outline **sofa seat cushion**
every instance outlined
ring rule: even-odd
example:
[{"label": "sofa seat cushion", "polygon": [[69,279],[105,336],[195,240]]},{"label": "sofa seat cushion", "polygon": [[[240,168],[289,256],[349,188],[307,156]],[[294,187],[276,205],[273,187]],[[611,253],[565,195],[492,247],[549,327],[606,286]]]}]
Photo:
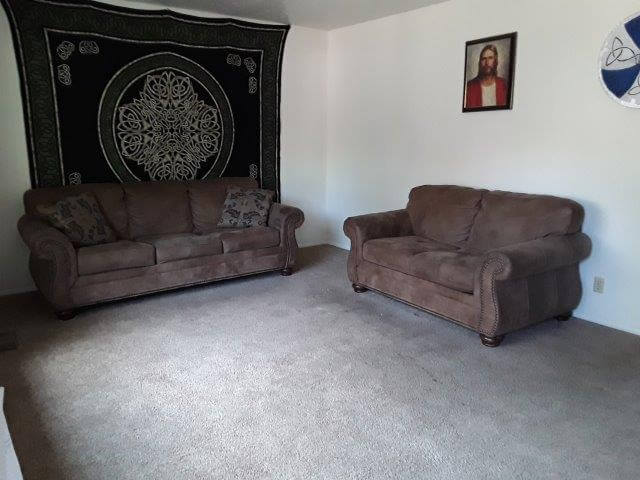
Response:
[{"label": "sofa seat cushion", "polygon": [[254,250],[278,246],[280,243],[280,235],[279,230],[269,227],[249,227],[247,228],[220,228],[208,235],[211,236],[218,236],[222,243],[224,253],[239,252],[239,251]]},{"label": "sofa seat cushion", "polygon": [[453,246],[415,236],[407,236],[369,240],[364,244],[363,251],[364,259],[375,264],[410,275],[465,293],[473,293],[475,272],[482,262],[482,256],[466,253]]},{"label": "sofa seat cushion", "polygon": [[140,237],[136,239],[137,241],[151,244],[155,247],[156,253],[156,262],[159,264],[177,260],[202,256],[221,254],[223,252],[221,240],[215,236],[194,234],[195,233],[180,233],[176,234],[153,235]]},{"label": "sofa seat cushion", "polygon": [[147,243],[142,243],[131,241],[123,240],[115,242],[79,248],[77,251],[77,263],[79,275],[86,275],[118,270],[138,267],[151,266],[155,264],[155,250],[153,246]]}]

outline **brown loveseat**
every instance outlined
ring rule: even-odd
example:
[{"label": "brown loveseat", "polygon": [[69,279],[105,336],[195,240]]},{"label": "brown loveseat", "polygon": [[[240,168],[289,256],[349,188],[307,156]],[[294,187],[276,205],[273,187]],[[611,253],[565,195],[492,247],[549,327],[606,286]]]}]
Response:
[{"label": "brown loveseat", "polygon": [[581,298],[581,286],[578,263],[590,254],[591,240],[580,231],[585,213],[577,202],[557,197],[482,190],[455,186],[426,186],[412,188],[406,209],[346,218],[343,230],[352,242],[348,263],[348,275],[357,293],[372,289],[451,320],[478,332],[484,345],[497,347],[507,333],[550,318],[568,319]]},{"label": "brown loveseat", "polygon": [[[295,262],[297,247],[295,231],[304,221],[303,212],[296,208],[274,203],[269,212],[268,227],[218,228],[228,185],[256,189],[256,181],[248,178],[222,178],[208,181],[162,182],[146,182],[126,184],[91,184],[54,188],[40,188],[27,191],[24,196],[26,214],[19,220],[18,229],[31,251],[30,270],[37,286],[61,318],[71,318],[76,307],[255,273],[278,270],[284,275],[289,275]],[[37,215],[37,205],[49,204],[84,192],[92,192],[107,220],[117,235],[119,241],[76,249],[66,236]]]}]

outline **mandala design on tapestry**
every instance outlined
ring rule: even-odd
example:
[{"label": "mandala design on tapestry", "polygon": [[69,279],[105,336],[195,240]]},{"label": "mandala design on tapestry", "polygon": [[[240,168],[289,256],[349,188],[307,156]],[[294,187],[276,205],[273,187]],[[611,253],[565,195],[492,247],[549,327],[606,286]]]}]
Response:
[{"label": "mandala design on tapestry", "polygon": [[132,102],[119,107],[116,123],[119,150],[123,158],[141,165],[152,180],[195,179],[200,168],[210,157],[218,154],[222,132],[218,109],[200,99],[189,77],[177,74],[167,69],[157,74],[146,75],[144,86],[138,97]]}]

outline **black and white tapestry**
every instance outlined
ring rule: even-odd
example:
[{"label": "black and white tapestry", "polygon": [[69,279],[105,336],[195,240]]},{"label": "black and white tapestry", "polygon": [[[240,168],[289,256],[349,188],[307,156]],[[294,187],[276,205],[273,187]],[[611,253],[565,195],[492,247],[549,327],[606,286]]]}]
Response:
[{"label": "black and white tapestry", "polygon": [[20,72],[33,187],[86,183],[208,178],[223,176],[250,176],[257,179],[262,187],[279,192],[279,114],[281,61],[288,26],[257,24],[229,19],[210,19],[187,16],[166,10],[158,11],[135,10],[76,0],[1,0],[10,20]]}]

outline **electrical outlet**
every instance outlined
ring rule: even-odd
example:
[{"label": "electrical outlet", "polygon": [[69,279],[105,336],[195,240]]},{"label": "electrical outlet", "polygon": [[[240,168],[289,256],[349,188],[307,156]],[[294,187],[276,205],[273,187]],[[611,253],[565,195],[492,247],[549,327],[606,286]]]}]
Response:
[{"label": "electrical outlet", "polygon": [[605,280],[603,277],[595,276],[594,278],[593,287],[593,291],[597,293],[604,293],[604,290]]}]

